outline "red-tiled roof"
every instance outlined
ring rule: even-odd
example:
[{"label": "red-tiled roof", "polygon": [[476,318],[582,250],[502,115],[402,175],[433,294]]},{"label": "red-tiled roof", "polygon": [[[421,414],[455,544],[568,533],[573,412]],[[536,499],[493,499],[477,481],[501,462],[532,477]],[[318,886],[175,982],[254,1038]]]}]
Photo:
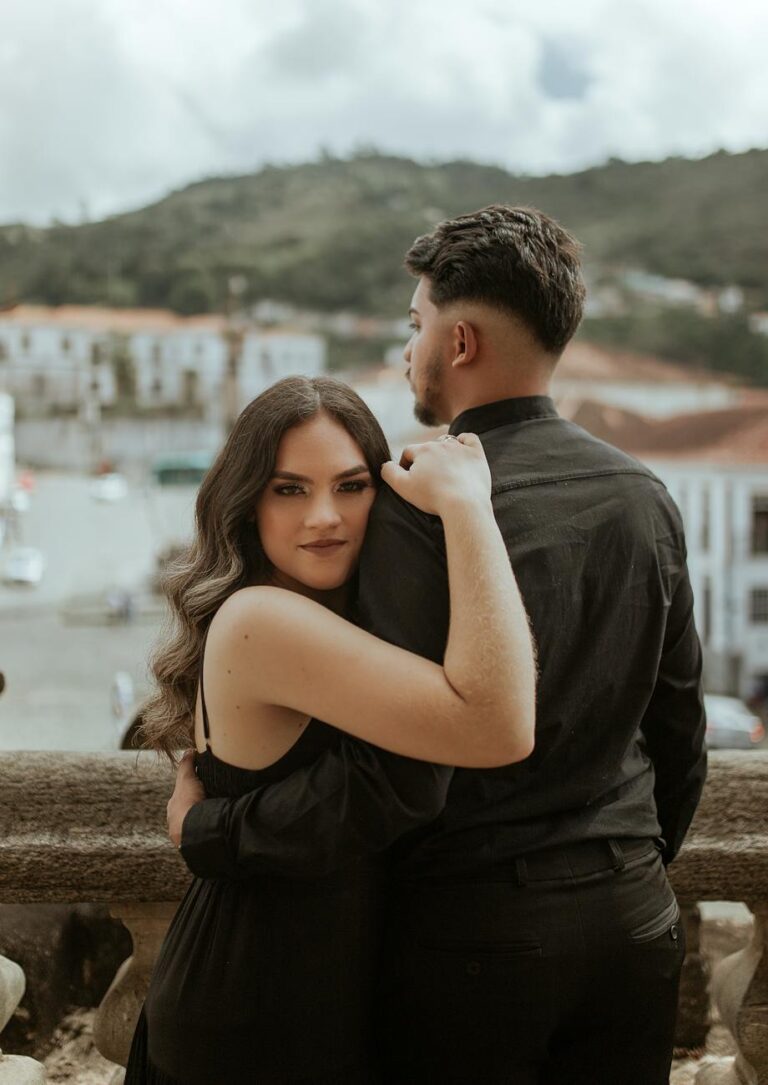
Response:
[{"label": "red-tiled roof", "polygon": [[730,374],[716,373],[698,368],[686,366],[650,355],[606,347],[579,340],[568,345],[555,371],[554,381],[570,381],[593,380],[628,383],[648,383],[721,384],[732,385],[741,383]]},{"label": "red-tiled roof", "polygon": [[118,309],[105,307],[68,305],[53,307],[34,305],[18,305],[0,312],[0,323],[6,324],[11,323],[28,327],[53,325],[68,329],[86,329],[94,331],[113,331],[136,332],[142,331],[163,332],[188,330],[221,332],[227,325],[224,317],[214,314],[186,317],[181,316],[169,310],[155,309]]},{"label": "red-tiled roof", "polygon": [[568,399],[558,403],[561,413],[598,437],[641,459],[691,461],[724,465],[768,465],[768,396],[764,396],[762,403],[758,399],[750,404],[717,410],[678,415],[663,419],[651,419],[593,401]]}]

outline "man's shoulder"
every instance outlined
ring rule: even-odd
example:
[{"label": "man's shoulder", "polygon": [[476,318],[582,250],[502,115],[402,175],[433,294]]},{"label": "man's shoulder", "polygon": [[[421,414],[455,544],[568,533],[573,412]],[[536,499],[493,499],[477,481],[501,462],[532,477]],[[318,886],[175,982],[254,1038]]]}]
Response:
[{"label": "man's shoulder", "polygon": [[372,506],[369,519],[369,527],[374,524],[400,524],[419,529],[428,534],[440,534],[441,528],[441,522],[439,517],[426,513],[401,497],[386,483],[382,483]]},{"label": "man's shoulder", "polygon": [[664,489],[664,484],[646,464],[614,445],[596,436],[577,424],[559,416],[539,420],[532,426],[500,427],[482,439],[494,474],[494,482],[502,486],[527,485],[542,482],[593,477],[597,475],[629,475],[644,477],[655,488]]}]

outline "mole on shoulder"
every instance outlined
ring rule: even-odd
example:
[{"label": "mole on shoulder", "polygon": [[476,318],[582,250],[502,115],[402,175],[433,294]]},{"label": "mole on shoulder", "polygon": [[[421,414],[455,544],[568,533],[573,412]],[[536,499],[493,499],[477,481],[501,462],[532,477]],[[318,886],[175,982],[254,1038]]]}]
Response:
[{"label": "mole on shoulder", "polygon": [[249,635],[247,634],[245,634],[244,637],[245,640],[249,639]]}]

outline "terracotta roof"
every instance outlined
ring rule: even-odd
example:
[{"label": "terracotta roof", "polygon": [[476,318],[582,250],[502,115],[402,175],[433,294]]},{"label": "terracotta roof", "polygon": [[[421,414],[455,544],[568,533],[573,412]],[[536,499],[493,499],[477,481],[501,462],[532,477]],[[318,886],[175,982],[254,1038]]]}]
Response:
[{"label": "terracotta roof", "polygon": [[559,412],[598,437],[641,459],[711,463],[715,465],[768,465],[768,400],[724,409],[678,415],[663,419],[650,419],[597,402],[571,399],[558,401]]},{"label": "terracotta roof", "polygon": [[715,373],[704,369],[686,366],[650,355],[606,347],[579,340],[568,345],[555,371],[554,382],[556,386],[559,381],[579,381],[584,380],[615,381],[627,383],[666,383],[738,385],[740,381],[731,374]]},{"label": "terracotta roof", "polygon": [[10,323],[26,326],[57,325],[63,329],[87,329],[95,331],[119,331],[132,332],[145,331],[162,332],[190,330],[221,331],[226,327],[226,318],[215,314],[187,317],[181,316],[169,310],[155,309],[119,309],[103,307],[66,305],[55,307],[31,305],[18,305],[0,312],[0,323],[6,324]]}]

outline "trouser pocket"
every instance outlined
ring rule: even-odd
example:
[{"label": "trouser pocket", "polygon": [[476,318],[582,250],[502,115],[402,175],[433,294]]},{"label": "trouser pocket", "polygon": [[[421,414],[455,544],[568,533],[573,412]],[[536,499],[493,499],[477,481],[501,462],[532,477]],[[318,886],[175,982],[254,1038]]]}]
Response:
[{"label": "trouser pocket", "polygon": [[651,920],[646,921],[629,931],[629,939],[636,944],[643,944],[654,940],[669,931],[672,940],[677,941],[679,934],[679,927],[680,913],[677,901],[673,898],[663,910]]}]

